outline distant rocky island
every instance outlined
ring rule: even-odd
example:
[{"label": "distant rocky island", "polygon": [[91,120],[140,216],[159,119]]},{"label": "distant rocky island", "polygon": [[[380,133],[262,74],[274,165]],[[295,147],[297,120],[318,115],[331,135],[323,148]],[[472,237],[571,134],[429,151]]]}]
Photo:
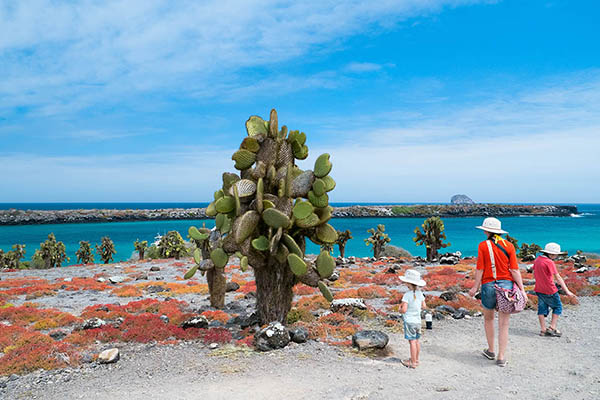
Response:
[{"label": "distant rocky island", "polygon": [[466,195],[462,194],[458,194],[453,196],[452,195],[450,202],[452,204],[475,204],[475,203],[471,198]]},{"label": "distant rocky island", "polygon": [[[524,215],[533,216],[568,216],[579,213],[576,206],[549,205],[521,205],[487,204],[475,204],[405,205],[389,205],[334,207],[333,217],[355,218],[376,217],[425,217],[435,216],[444,217],[495,216],[499,217]],[[80,223],[103,222],[170,220],[180,220],[207,219],[205,208],[169,208],[167,209],[131,209],[127,210],[107,209],[33,210],[0,210],[0,225],[58,224],[67,223]]]}]

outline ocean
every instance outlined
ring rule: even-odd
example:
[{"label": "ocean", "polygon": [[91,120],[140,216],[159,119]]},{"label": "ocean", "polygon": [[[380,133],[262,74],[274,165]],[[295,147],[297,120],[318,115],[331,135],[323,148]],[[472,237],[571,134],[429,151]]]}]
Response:
[{"label": "ocean", "polygon": [[[0,226],[0,248],[6,251],[10,250],[12,245],[17,243],[26,245],[26,257],[28,261],[34,252],[51,232],[65,244],[70,261],[67,265],[76,263],[75,251],[79,248],[79,241],[86,240],[94,244],[99,243],[102,236],[109,236],[114,242],[117,253],[114,257],[115,262],[128,260],[134,252],[133,242],[137,239],[153,242],[157,233],[162,235],[171,230],[178,230],[185,239],[190,225],[201,226],[204,222],[208,228],[214,226],[213,220],[171,220],[164,221],[120,222],[98,223],[8,226]],[[501,218],[503,228],[522,243],[535,243],[542,246],[551,241],[558,243],[571,254],[578,250],[586,252],[600,253],[600,204],[576,204],[580,214],[570,217],[537,217],[529,216]],[[354,238],[347,243],[346,250],[346,257],[351,255],[361,257],[372,255],[371,247],[365,246],[364,239],[369,236],[367,229],[384,223],[392,245],[402,247],[414,255],[426,256],[424,246],[416,246],[413,240],[415,228],[423,223],[424,218],[333,218],[330,223],[338,230],[350,230]],[[444,218],[445,232],[450,246],[441,250],[452,252],[459,250],[465,256],[476,256],[478,243],[484,238],[483,232],[473,227],[481,224],[483,217],[461,217],[459,218]],[[0,203],[0,209],[82,209],[105,208],[127,209],[204,207],[208,203]],[[309,242],[308,253],[317,253],[319,247]],[[358,203],[333,203],[334,206],[352,205]],[[336,246],[335,255],[339,254]]]}]

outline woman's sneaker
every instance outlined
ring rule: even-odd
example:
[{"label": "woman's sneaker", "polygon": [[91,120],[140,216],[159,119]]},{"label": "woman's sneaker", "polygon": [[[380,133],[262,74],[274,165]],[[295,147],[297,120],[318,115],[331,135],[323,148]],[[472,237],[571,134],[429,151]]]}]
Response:
[{"label": "woman's sneaker", "polygon": [[495,353],[489,351],[489,349],[484,349],[482,352],[483,356],[490,360],[494,360],[495,358]]}]

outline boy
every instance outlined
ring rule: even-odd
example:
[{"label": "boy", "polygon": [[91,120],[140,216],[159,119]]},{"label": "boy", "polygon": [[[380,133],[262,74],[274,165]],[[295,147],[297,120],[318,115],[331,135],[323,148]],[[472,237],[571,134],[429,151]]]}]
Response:
[{"label": "boy", "polygon": [[[576,296],[571,292],[558,272],[554,260],[558,255],[567,253],[561,251],[560,245],[556,243],[548,243],[536,259],[533,266],[535,281],[535,291],[538,298],[538,316],[541,330],[539,336],[546,336],[559,337],[563,334],[556,327],[558,318],[562,311],[562,305],[560,297],[558,293],[558,289],[554,282],[555,277],[568,296]],[[552,317],[550,327],[546,328],[546,318],[551,307],[552,311]]]}]

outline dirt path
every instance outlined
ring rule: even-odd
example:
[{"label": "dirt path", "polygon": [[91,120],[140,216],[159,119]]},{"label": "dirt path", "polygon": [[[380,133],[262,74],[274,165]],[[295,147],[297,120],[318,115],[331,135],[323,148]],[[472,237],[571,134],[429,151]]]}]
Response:
[{"label": "dirt path", "polygon": [[[118,363],[111,365],[88,365],[73,371],[53,371],[50,379],[41,379],[35,373],[7,382],[8,399],[36,398],[41,399],[198,399],[396,399],[402,397],[421,399],[596,399],[600,398],[600,319],[598,315],[600,298],[582,298],[579,307],[567,307],[558,325],[565,332],[562,338],[539,337],[535,312],[527,311],[512,317],[507,368],[500,368],[478,354],[485,345],[482,318],[440,321],[422,340],[421,368],[409,370],[392,359],[372,359],[361,356],[352,350],[340,349],[316,342],[300,345],[291,345],[282,350],[265,353],[234,351],[224,348],[211,351],[202,345],[189,344],[166,346],[130,345],[121,347],[122,357]],[[399,333],[390,336],[391,357],[407,357],[408,344]]]}]

